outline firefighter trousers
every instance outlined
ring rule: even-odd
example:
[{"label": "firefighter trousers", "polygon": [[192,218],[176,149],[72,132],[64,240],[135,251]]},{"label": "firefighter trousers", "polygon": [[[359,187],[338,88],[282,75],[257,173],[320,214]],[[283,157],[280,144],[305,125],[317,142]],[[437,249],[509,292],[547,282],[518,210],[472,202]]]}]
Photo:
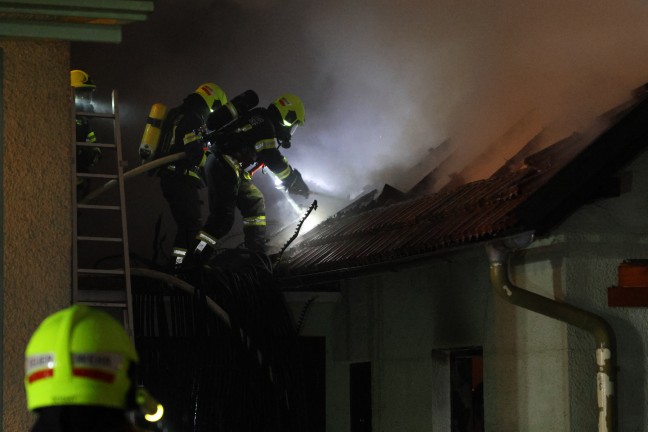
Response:
[{"label": "firefighter trousers", "polygon": [[259,252],[265,252],[266,232],[265,204],[262,192],[254,185],[249,176],[240,166],[236,160],[226,155],[216,154],[209,154],[205,166],[205,180],[208,188],[209,214],[202,230],[216,238],[221,238],[229,232],[233,226],[235,215],[235,207],[239,210],[243,219],[243,225],[245,248]]},{"label": "firefighter trousers", "polygon": [[163,195],[168,203],[171,213],[176,224],[177,229],[173,247],[188,250],[192,249],[197,242],[196,237],[202,226],[201,203],[199,192],[201,185],[200,181],[196,178],[183,174],[172,172],[163,172],[160,176],[160,184]]}]

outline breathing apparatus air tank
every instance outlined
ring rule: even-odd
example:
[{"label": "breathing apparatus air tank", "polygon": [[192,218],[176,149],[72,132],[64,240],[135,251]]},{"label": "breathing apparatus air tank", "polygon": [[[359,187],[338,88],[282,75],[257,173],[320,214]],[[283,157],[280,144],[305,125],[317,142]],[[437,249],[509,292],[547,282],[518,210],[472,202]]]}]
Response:
[{"label": "breathing apparatus air tank", "polygon": [[154,159],[159,141],[161,132],[161,128],[167,113],[167,106],[161,103],[156,103],[152,105],[139,148],[139,152],[142,164]]},{"label": "breathing apparatus air tank", "polygon": [[240,115],[255,107],[259,101],[258,95],[252,90],[248,90],[243,93],[238,95],[230,100],[229,102],[212,112],[207,119],[206,125],[209,130],[217,131],[231,122],[240,117]]}]

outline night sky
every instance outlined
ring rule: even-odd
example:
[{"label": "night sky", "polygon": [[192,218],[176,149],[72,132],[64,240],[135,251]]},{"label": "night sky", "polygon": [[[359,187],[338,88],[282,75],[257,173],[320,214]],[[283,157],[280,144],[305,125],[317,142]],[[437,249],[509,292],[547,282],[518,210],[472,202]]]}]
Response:
[{"label": "night sky", "polygon": [[[328,194],[341,199],[331,206],[340,206],[368,190],[389,184],[406,192],[435,165],[434,148],[447,141],[454,157],[450,170],[458,169],[516,126],[520,145],[542,129],[547,144],[591,125],[598,115],[629,99],[630,91],[648,81],[648,2],[635,0],[611,1],[563,1],[521,2],[517,0],[474,1],[438,0],[366,1],[242,0],[238,1],[168,0],[155,2],[155,10],[146,22],[125,25],[122,44],[73,43],[71,67],[87,70],[98,85],[96,99],[108,101],[111,88],[119,90],[124,144],[130,167],[139,166],[137,150],[150,105],[156,101],[175,107],[202,82],[216,82],[231,97],[254,88],[264,106],[286,91],[300,95],[306,107],[306,124],[294,134],[292,148],[283,152],[293,166],[299,169],[322,203]],[[149,225],[166,210],[155,178],[134,179],[128,186],[129,228],[145,234],[131,240],[132,249],[150,249]],[[258,176],[257,183],[266,193],[269,217],[277,228],[298,218],[298,214],[285,208],[285,199],[272,188],[269,176]],[[298,204],[305,207],[313,200],[300,200]]]}]

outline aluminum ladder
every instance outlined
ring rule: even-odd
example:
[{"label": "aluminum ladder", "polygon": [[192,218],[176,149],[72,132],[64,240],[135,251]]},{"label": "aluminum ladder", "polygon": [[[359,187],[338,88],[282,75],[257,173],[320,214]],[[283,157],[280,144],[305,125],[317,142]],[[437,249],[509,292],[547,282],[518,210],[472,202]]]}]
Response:
[{"label": "aluminum ladder", "polygon": [[[79,303],[103,309],[122,320],[125,328],[130,336],[133,337],[133,312],[130,265],[124,180],[124,168],[127,164],[122,155],[121,136],[119,117],[118,95],[117,90],[112,90],[112,112],[104,113],[77,111],[73,99],[74,141],[72,169],[73,173],[72,200],[73,239],[72,270],[73,285],[72,294],[72,304]],[[77,182],[78,178],[85,179],[89,182],[106,180],[110,182],[117,182],[117,197],[107,204],[79,203],[77,193]],[[109,246],[121,245],[121,264],[116,268],[79,268],[79,247],[93,247],[97,251],[107,250]],[[93,122],[112,121],[114,143],[92,143],[76,141],[76,116],[85,117]],[[102,151],[101,162],[92,172],[78,172],[77,163],[77,149],[83,147],[98,147]],[[106,235],[102,233],[89,235],[83,233],[84,229],[79,223],[80,211],[92,219],[102,214],[109,222],[104,224],[96,223],[119,233],[119,234]],[[107,280],[113,283],[117,280],[117,288],[101,289],[95,283],[92,287],[80,286],[80,276],[85,280]],[[94,172],[101,170],[110,172],[104,173]],[[123,284],[118,280],[123,278]]]}]

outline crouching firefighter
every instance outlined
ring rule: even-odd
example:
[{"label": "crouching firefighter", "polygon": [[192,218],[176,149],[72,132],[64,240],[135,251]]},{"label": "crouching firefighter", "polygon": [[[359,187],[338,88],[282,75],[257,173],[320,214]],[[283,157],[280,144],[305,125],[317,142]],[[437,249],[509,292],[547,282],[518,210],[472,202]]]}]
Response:
[{"label": "crouching firefighter", "polygon": [[181,105],[170,109],[162,125],[159,141],[155,151],[155,158],[163,157],[174,153],[184,152],[186,157],[162,167],[157,171],[162,192],[168,204],[177,228],[172,251],[172,267],[180,267],[188,250],[194,250],[197,243],[196,237],[203,225],[199,189],[203,187],[201,176],[202,168],[206,161],[206,149],[201,136],[196,132],[205,124],[210,113],[227,103],[226,93],[214,83],[204,83],[186,97]]},{"label": "crouching firefighter", "polygon": [[208,118],[206,126],[208,130],[218,130],[209,136],[211,145],[205,167],[205,179],[208,188],[209,214],[198,236],[199,243],[193,251],[190,261],[206,262],[219,240],[231,230],[235,215],[235,207],[239,210],[243,219],[244,247],[258,253],[266,253],[266,213],[264,197],[259,188],[254,185],[250,172],[252,167],[264,166],[275,174],[287,192],[308,197],[310,191],[298,170],[294,169],[280,152],[280,148],[290,148],[292,135],[298,126],[305,122],[305,109],[299,97],[293,94],[284,94],[266,108],[258,107],[245,112],[237,119],[219,130],[214,123],[214,115]]}]

